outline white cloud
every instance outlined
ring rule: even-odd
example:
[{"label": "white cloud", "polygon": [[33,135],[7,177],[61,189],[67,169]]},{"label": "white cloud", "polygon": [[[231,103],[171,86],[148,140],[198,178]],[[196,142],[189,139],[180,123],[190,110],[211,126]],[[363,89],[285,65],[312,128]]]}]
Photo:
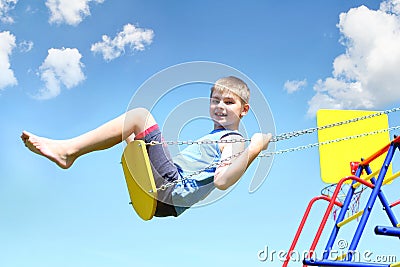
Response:
[{"label": "white cloud", "polygon": [[307,85],[307,83],[306,79],[302,80],[298,80],[286,81],[284,85],[284,90],[289,94],[291,94],[302,89],[303,88]]},{"label": "white cloud", "polygon": [[138,28],[131,24],[127,24],[123,27],[123,31],[119,32],[113,39],[106,35],[102,35],[102,41],[96,43],[91,46],[91,51],[95,53],[102,53],[104,60],[109,61],[114,59],[122,55],[125,51],[125,46],[127,46],[133,51],[142,51],[145,49],[145,45],[151,44],[154,36],[154,32],[150,29]]},{"label": "white cloud", "polygon": [[48,55],[42,64],[39,69],[41,80],[45,81],[45,87],[40,90],[36,98],[41,99],[48,99],[53,98],[59,95],[61,91],[61,85],[64,85],[68,90],[74,87],[86,79],[82,70],[84,66],[81,62],[82,56],[76,48],[69,48],[55,49],[53,48],[48,50]]},{"label": "white cloud", "polygon": [[69,25],[73,25],[75,26],[79,24],[86,17],[90,15],[90,11],[89,4],[91,2],[99,3],[103,3],[105,0],[47,0],[45,4],[50,9],[50,15],[49,22],[59,24],[65,23]]},{"label": "white cloud", "polygon": [[5,87],[12,86],[17,84],[17,80],[14,75],[14,73],[12,69],[10,69],[10,58],[9,58],[12,52],[16,45],[15,40],[16,39],[14,35],[7,31],[3,31],[5,32],[0,32],[0,90],[4,89]]},{"label": "white cloud", "polygon": [[38,12],[39,12],[39,8],[36,7],[36,8],[31,7],[33,6],[27,5],[25,9],[25,13],[28,14],[34,14]]},{"label": "white cloud", "polygon": [[400,13],[400,0],[394,0],[390,1],[385,1],[381,3],[380,8],[383,11],[389,13],[391,13],[399,15]]},{"label": "white cloud", "polygon": [[17,3],[19,1],[17,0],[0,0],[0,21],[4,23],[12,23],[14,22],[13,18],[8,15],[9,11],[13,9]]},{"label": "white cloud", "polygon": [[372,108],[378,108],[400,100],[400,76],[398,71],[400,67],[400,0],[388,0],[381,3],[379,10],[371,10],[364,6],[351,9],[346,13],[341,13],[338,27],[342,36],[341,43],[346,47],[346,52],[336,57],[333,63],[332,77],[320,80],[313,86],[316,93],[309,103],[308,115],[314,115],[317,108],[337,108],[341,109]]},{"label": "white cloud", "polygon": [[18,45],[20,52],[24,52],[24,53],[28,52],[32,50],[33,46],[34,45],[32,41],[23,41],[18,44]]}]

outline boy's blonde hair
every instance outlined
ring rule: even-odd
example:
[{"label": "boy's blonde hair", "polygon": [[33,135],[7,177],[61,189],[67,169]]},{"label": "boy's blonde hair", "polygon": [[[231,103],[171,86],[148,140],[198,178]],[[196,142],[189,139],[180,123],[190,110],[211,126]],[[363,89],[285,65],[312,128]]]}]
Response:
[{"label": "boy's blonde hair", "polygon": [[248,104],[249,102],[250,95],[250,91],[246,83],[240,79],[236,77],[232,76],[228,76],[217,80],[211,90],[210,99],[212,96],[213,92],[217,91],[218,92],[224,92],[228,91],[233,93],[240,97],[242,104]]}]

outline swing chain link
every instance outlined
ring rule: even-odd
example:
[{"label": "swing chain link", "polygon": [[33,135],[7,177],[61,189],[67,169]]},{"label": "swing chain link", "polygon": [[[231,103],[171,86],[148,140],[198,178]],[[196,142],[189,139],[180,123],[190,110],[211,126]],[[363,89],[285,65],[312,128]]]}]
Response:
[{"label": "swing chain link", "polygon": [[183,141],[161,141],[163,142],[156,141],[152,141],[148,143],[144,143],[149,146],[160,145],[172,145],[170,146],[177,145],[194,145],[192,144],[201,145],[205,145],[224,143],[226,144],[231,143],[239,143],[248,142],[251,140],[249,139],[242,138],[238,139],[233,139],[213,140],[203,140],[195,141],[191,140]]},{"label": "swing chain link", "polygon": [[275,142],[288,139],[306,134],[310,134],[315,132],[321,130],[332,128],[338,126],[340,126],[351,123],[384,115],[399,111],[400,111],[400,107],[396,107],[398,108],[395,108],[379,112],[378,112],[363,116],[347,120],[326,125],[318,127],[309,128],[307,129],[290,132],[281,134],[272,138],[270,142]]},{"label": "swing chain link", "polygon": [[[272,137],[270,142],[276,142],[307,134],[313,133],[317,131],[331,128],[375,117],[400,111],[400,107],[391,109],[347,120],[326,125],[323,126],[310,128],[302,130],[285,133]],[[257,156],[260,158],[265,158],[290,152],[294,152],[339,142],[368,136],[400,129],[400,125],[386,129],[383,129],[351,136],[348,136],[332,140],[286,149],[273,152],[265,152]],[[145,144],[150,146],[159,145],[191,145],[195,144],[199,145],[208,144],[231,143],[248,142],[252,139],[241,138],[239,139],[207,140],[191,141],[193,140],[183,141],[165,141],[159,142],[155,140]],[[221,166],[243,153],[242,151],[219,161],[220,162],[215,162],[204,168],[193,172],[184,177],[164,184],[155,190],[157,191],[161,190],[163,191],[170,187],[193,177],[207,170]]]},{"label": "swing chain link", "polygon": [[[351,136],[348,136],[336,139],[326,141],[317,143],[310,144],[293,148],[286,149],[273,152],[268,152],[258,155],[258,158],[263,158],[271,157],[275,155],[278,155],[291,152],[295,152],[321,146],[340,142],[369,136],[400,129],[400,126],[395,126],[387,129],[383,129]],[[169,182],[156,189],[159,190],[165,190],[170,187],[174,185],[199,174],[206,170],[211,169],[215,167],[219,167],[220,166],[243,153],[244,152],[239,152],[218,162],[214,162],[207,167],[206,168],[195,171],[188,175],[172,182]]]},{"label": "swing chain link", "polygon": [[343,137],[341,138],[330,140],[322,142],[310,144],[293,148],[286,149],[273,152],[268,152],[260,154],[258,157],[262,158],[263,157],[271,157],[275,155],[291,152],[294,152],[303,150],[311,148],[318,147],[329,144],[336,143],[343,141],[347,141],[350,140],[378,134],[391,131],[400,129],[400,126],[395,126],[387,129],[375,130],[377,131],[368,132],[356,135]]},{"label": "swing chain link", "polygon": [[[376,117],[383,115],[389,114],[395,112],[400,111],[400,107],[391,109],[359,117],[318,127],[309,128],[307,129],[289,132],[274,136],[271,138],[270,142],[276,142],[289,139],[307,134],[310,134],[320,130],[323,130],[335,127]],[[190,145],[194,144],[201,145],[206,144],[229,143],[250,142],[252,139],[241,138],[239,139],[234,139],[228,140],[230,139],[216,140],[206,140],[194,141],[190,140],[186,141],[164,141],[160,142],[156,141],[152,141],[145,144],[150,146],[157,145]],[[293,151],[297,151],[299,148],[295,148]],[[292,152],[289,148],[287,152]]]}]

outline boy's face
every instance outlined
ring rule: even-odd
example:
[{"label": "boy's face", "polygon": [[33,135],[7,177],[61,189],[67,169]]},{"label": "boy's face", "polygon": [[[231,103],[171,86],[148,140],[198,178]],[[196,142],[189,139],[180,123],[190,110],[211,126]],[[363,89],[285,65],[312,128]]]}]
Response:
[{"label": "boy's face", "polygon": [[223,128],[233,130],[237,130],[239,126],[240,120],[242,117],[246,115],[249,109],[249,104],[242,104],[240,97],[233,93],[228,91],[218,92],[220,91],[214,91],[211,96],[210,103],[210,116],[214,123],[214,129]]}]

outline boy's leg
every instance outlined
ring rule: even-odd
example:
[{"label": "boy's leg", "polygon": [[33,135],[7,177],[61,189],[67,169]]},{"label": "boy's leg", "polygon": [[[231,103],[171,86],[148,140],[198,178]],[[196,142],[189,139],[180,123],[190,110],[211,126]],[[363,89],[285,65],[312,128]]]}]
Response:
[{"label": "boy's leg", "polygon": [[67,140],[57,140],[49,139],[37,136],[25,131],[23,132],[21,137],[26,146],[32,151],[36,153],[44,156],[56,163],[62,168],[69,168],[78,157],[87,153],[109,148],[119,143],[133,134],[139,133],[147,129],[156,124],[155,120],[148,110],[141,108],[135,108],[93,130],[71,139]]}]

